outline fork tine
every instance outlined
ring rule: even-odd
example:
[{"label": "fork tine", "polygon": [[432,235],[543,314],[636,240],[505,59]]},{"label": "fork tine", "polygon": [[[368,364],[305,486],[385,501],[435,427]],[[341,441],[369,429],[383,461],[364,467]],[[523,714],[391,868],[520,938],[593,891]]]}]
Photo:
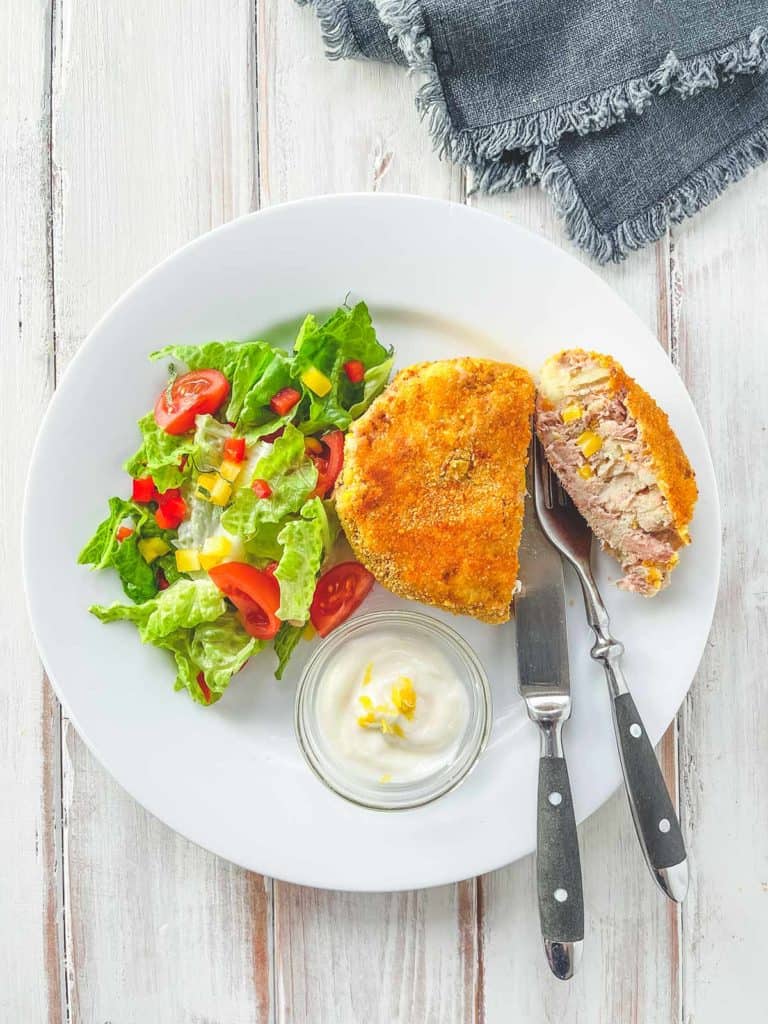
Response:
[{"label": "fork tine", "polygon": [[531,443],[531,458],[533,470],[533,481],[535,489],[541,489],[546,509],[552,509],[554,502],[554,492],[553,482],[548,464],[545,458],[539,441],[534,432]]},{"label": "fork tine", "polygon": [[557,490],[558,502],[561,507],[568,507],[570,503],[570,497],[560,482],[559,478],[557,478]]}]

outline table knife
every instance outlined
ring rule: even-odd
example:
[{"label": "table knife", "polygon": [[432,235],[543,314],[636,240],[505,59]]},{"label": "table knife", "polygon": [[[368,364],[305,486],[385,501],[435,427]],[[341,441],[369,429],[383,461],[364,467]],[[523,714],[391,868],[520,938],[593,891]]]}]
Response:
[{"label": "table knife", "polygon": [[[519,554],[521,589],[514,599],[517,639],[518,685],[529,717],[540,729],[537,816],[537,881],[540,922],[547,960],[554,974],[563,981],[572,977],[581,955],[584,932],[583,898],[579,849],[570,784],[562,741],[563,726],[571,711],[563,568],[560,556],[540,530],[532,497],[526,496],[524,526]],[[529,472],[529,491],[535,484]]]}]

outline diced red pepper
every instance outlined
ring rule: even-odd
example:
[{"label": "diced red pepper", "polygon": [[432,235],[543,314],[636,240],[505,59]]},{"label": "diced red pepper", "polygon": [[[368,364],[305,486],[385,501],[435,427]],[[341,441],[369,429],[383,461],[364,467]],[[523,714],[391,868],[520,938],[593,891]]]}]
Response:
[{"label": "diced red pepper", "polygon": [[180,488],[169,488],[168,490],[157,494],[156,499],[160,506],[163,506],[172,501],[178,500],[180,498],[181,494]]},{"label": "diced red pepper", "polygon": [[245,457],[246,442],[244,437],[231,437],[225,442],[224,449],[224,459],[236,463],[241,463]]},{"label": "diced red pepper", "polygon": [[162,591],[169,588],[169,583],[162,569],[157,569],[157,585],[159,590]]},{"label": "diced red pepper", "polygon": [[184,472],[188,461],[188,455],[185,454],[181,456],[179,462],[178,467],[181,472]]},{"label": "diced red pepper", "polygon": [[365,367],[362,361],[356,360],[351,360],[344,363],[343,366],[345,372],[351,383],[359,383],[363,381],[365,373]]},{"label": "diced red pepper", "polygon": [[197,676],[197,682],[203,695],[206,704],[210,704],[212,696],[210,689],[207,684],[202,670]]},{"label": "diced red pepper", "polygon": [[179,496],[166,498],[167,493],[161,497],[164,499],[158,508],[155,514],[155,518],[158,526],[162,529],[176,529],[180,524],[186,515],[187,507],[185,501]]},{"label": "diced red pepper", "polygon": [[272,490],[268,482],[262,479],[256,479],[251,483],[251,488],[258,498],[266,499],[270,497],[272,493]]},{"label": "diced red pepper", "polygon": [[143,478],[133,478],[132,501],[139,503],[147,503],[157,499],[157,491],[152,477],[148,476]]},{"label": "diced red pepper", "polygon": [[295,389],[290,387],[286,387],[277,392],[270,401],[270,407],[275,414],[281,416],[287,413],[301,400],[301,393]]},{"label": "diced red pepper", "polygon": [[124,541],[125,539],[133,534],[134,530],[131,528],[123,525],[118,528],[116,532],[116,539],[120,542]]}]

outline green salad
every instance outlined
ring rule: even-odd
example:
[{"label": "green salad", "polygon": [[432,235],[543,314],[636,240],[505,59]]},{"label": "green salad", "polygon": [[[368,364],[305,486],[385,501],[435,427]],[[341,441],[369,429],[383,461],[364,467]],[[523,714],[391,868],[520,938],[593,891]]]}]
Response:
[{"label": "green salad", "polygon": [[315,631],[324,637],[356,608],[371,589],[373,577],[356,562],[331,563],[339,528],[332,493],[343,464],[344,432],[387,385],[394,355],[378,341],[365,303],[351,307],[341,307],[323,323],[308,314],[289,353],[262,341],[222,342],[162,348],[150,357],[168,362],[169,378],[151,410],[139,422],[141,445],[124,467],[132,479],[130,498],[111,497],[108,514],[79,555],[79,563],[117,572],[127,601],[89,608],[103,623],[127,619],[135,624],[141,641],[170,651],[176,663],[176,689],[184,689],[201,705],[215,704],[249,658],[273,642],[279,679],[301,636]]}]

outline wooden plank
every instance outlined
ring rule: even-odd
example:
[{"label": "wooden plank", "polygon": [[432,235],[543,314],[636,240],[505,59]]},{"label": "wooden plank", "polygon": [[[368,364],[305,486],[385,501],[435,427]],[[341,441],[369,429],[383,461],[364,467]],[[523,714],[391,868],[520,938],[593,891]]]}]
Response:
[{"label": "wooden plank", "polygon": [[[54,229],[58,368],[62,370],[98,317],[143,271],[192,237],[254,206],[257,187],[254,121],[255,87],[255,14],[250,0],[216,0],[191,6],[183,0],[136,0],[129,5],[102,4],[95,0],[64,0],[56,4],[53,124],[55,177]],[[71,1021],[146,1024],[189,1021],[223,1024],[267,1022],[271,1012],[269,961],[271,909],[269,883],[212,856],[169,831],[130,799],[91,756],[68,723],[64,727],[64,778],[67,960]]]},{"label": "wooden plank", "polygon": [[11,1021],[61,1021],[64,993],[61,968],[61,872],[60,853],[59,726],[57,705],[43,674],[18,587],[21,576],[20,532],[24,486],[34,435],[53,386],[53,316],[48,229],[50,198],[50,13],[45,4],[11,0],[0,9],[0,38],[13,42],[0,47],[0,378],[4,386],[0,409],[0,432],[4,441],[3,477],[0,492],[0,561],[7,586],[0,588],[0,659],[0,762],[4,784],[0,792],[0,919],[6,928],[0,948],[0,1019]]},{"label": "wooden plank", "polygon": [[768,350],[764,332],[768,308],[768,169],[763,168],[729,191],[703,215],[673,233],[672,263],[679,297],[674,325],[681,365],[710,443],[721,496],[724,545],[719,603],[705,657],[681,715],[680,749],[684,800],[693,870],[691,892],[684,907],[682,929],[684,958],[683,1022],[705,1024],[754,1016],[765,1000],[765,952],[768,935],[768,769],[765,740],[768,733],[768,688],[765,684],[765,665],[768,658],[767,571],[764,529],[768,471],[764,450],[768,421]]},{"label": "wooden plank", "polygon": [[[678,912],[657,893],[641,856],[623,792],[618,793],[580,828],[586,914],[586,938],[581,973],[567,986],[552,979],[542,952],[536,905],[534,863],[532,857],[485,877],[480,883],[481,986],[484,994],[483,1019],[489,1024],[513,1020],[536,1020],[553,1024],[562,1020],[585,1023],[652,1020],[656,1024],[677,1022],[679,1009]],[[602,276],[669,347],[668,253],[666,240],[638,254],[624,264],[600,269],[569,243],[547,197],[540,192],[529,189],[506,197],[477,197],[471,201],[485,210],[513,219],[565,247]],[[660,756],[672,792],[677,790],[674,726],[661,743]]]},{"label": "wooden plank", "polygon": [[311,10],[277,0],[258,0],[259,149],[262,205],[331,192],[366,191],[407,192],[462,201],[464,197],[464,178],[451,164],[436,160],[425,126],[420,123],[414,104],[415,86],[403,69],[359,61],[328,61],[324,56],[317,20]]},{"label": "wooden plank", "polygon": [[[474,881],[416,893],[367,895],[318,891],[274,882],[276,1019],[281,1022],[311,1021],[320,1024],[352,1024],[400,1021],[469,1024],[475,1013],[476,914]],[[355,62],[328,63],[324,58],[317,23],[309,10],[264,0],[259,3],[259,142],[263,204],[334,191],[403,191],[456,199],[463,198],[463,177],[447,164],[438,163],[413,107],[414,87],[402,70]]]}]

